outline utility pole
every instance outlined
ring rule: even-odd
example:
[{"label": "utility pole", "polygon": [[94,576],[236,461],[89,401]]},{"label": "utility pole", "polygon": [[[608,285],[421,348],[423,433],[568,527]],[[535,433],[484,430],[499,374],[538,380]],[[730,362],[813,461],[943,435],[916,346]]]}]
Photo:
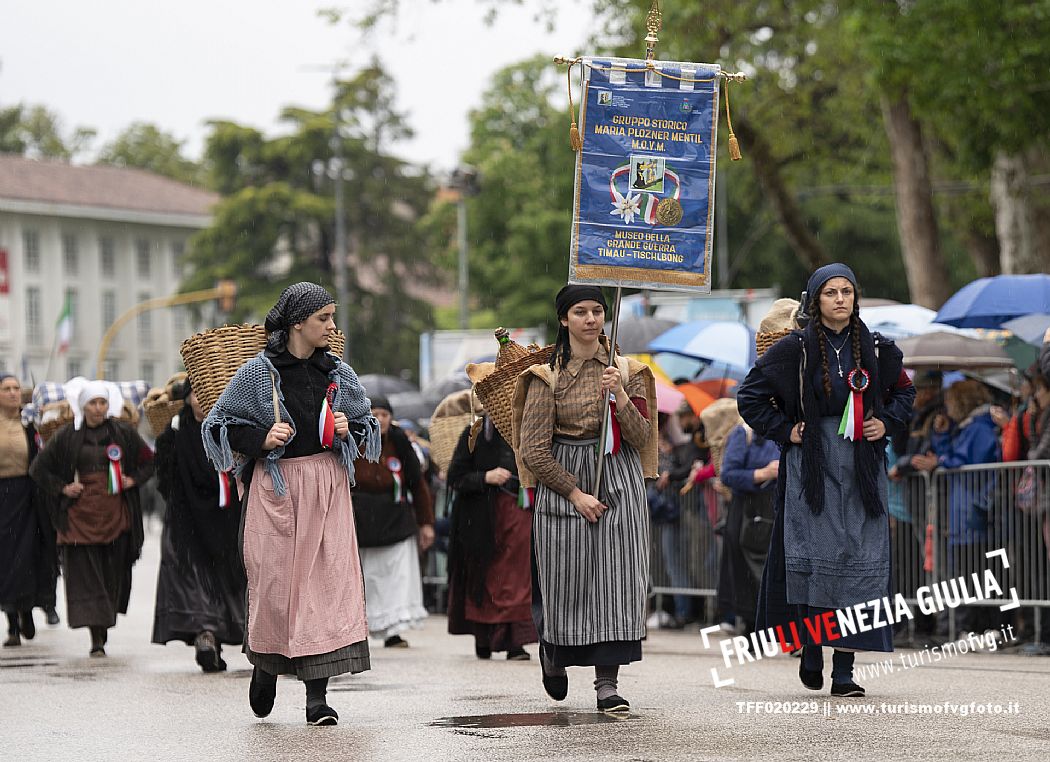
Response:
[{"label": "utility pole", "polygon": [[462,330],[469,328],[469,268],[467,230],[467,217],[466,200],[468,196],[476,195],[479,190],[477,169],[468,165],[464,165],[453,170],[450,177],[450,187],[457,191],[457,236],[458,258],[459,324]]},{"label": "utility pole", "polygon": [[[349,315],[349,300],[346,267],[348,252],[344,202],[345,198],[344,187],[344,159],[343,154],[341,108],[339,101],[339,88],[338,79],[333,75],[333,135],[332,139],[335,198],[335,246],[333,266],[333,273],[338,308],[343,315]],[[349,354],[349,342],[344,342],[342,360],[347,361]]]}]

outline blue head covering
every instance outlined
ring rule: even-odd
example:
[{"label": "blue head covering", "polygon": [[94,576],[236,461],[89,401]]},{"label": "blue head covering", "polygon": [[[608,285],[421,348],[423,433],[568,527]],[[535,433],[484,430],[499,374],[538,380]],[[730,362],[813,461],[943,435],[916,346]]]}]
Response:
[{"label": "blue head covering", "polygon": [[853,285],[855,289],[858,288],[857,278],[850,267],[841,263],[832,263],[821,267],[814,271],[808,280],[806,289],[809,299],[816,299],[820,290],[825,283],[832,278],[841,277],[848,279]]}]

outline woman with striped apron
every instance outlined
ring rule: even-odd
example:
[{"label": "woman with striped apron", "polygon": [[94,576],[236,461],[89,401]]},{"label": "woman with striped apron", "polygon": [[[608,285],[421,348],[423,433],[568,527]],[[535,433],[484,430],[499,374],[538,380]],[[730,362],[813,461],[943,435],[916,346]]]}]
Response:
[{"label": "woman with striped apron", "polygon": [[[640,660],[649,574],[649,524],[644,478],[656,478],[657,427],[650,417],[655,408],[655,381],[648,366],[621,357],[609,368],[609,345],[603,334],[606,305],[599,287],[565,286],[555,300],[561,326],[551,364],[534,366],[519,378],[515,389],[513,438],[523,487],[536,486],[533,531],[534,584],[533,615],[541,641],[540,656],[544,688],[555,701],[566,698],[568,686],[566,666],[594,666],[598,710],[606,712],[627,712],[630,704],[616,693],[619,666]],[[612,418],[600,489],[595,490],[596,457],[605,393],[613,395]]]}]

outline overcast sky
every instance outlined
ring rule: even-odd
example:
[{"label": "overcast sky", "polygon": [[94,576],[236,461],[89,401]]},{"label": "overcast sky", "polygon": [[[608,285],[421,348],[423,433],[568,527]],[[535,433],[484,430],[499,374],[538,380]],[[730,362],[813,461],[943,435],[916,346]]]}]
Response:
[{"label": "overcast sky", "polygon": [[33,0],[6,0],[0,16],[0,107],[20,102],[44,104],[62,117],[67,131],[79,125],[97,128],[96,149],[134,121],[150,121],[186,141],[189,155],[199,157],[209,118],[226,118],[276,133],[276,115],[285,104],[321,108],[331,95],[330,75],[321,70],[342,59],[361,66],[377,53],[398,83],[397,101],[418,135],[396,151],[407,159],[441,168],[452,167],[468,141],[467,111],[476,106],[492,74],[503,66],[541,52],[550,55],[583,53],[590,17],[590,1],[561,3],[556,32],[550,33],[534,19],[534,0],[503,10],[493,27],[482,22],[486,5],[474,0],[401,0],[401,17],[365,38],[345,24],[333,27],[315,14],[318,7],[357,5],[361,0],[186,0],[164,4],[149,0]]}]

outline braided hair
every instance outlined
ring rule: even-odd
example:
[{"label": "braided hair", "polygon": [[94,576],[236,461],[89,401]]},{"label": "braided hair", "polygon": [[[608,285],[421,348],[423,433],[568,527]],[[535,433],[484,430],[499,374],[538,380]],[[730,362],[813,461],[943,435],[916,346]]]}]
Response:
[{"label": "braided hair", "polygon": [[559,324],[559,328],[549,365],[552,371],[555,367],[556,362],[560,369],[565,369],[571,358],[571,348],[569,334],[567,326]]},{"label": "braided hair", "polygon": [[[832,395],[827,346],[827,329],[820,320],[819,293],[812,296],[807,307],[808,313],[817,319],[821,333],[820,339],[818,342],[820,354],[822,371],[822,384],[825,398],[830,400]],[[859,324],[860,294],[860,288],[854,286],[854,304],[850,318],[851,342],[854,367],[860,369],[862,365],[861,360],[861,340]]]}]

